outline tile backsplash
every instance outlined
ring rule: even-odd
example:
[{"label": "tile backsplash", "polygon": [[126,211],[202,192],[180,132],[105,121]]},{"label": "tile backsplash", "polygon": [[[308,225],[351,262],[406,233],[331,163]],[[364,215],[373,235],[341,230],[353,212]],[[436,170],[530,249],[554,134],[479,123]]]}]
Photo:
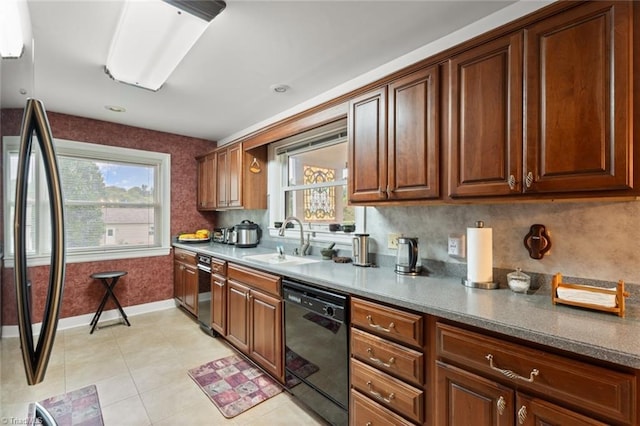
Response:
[{"label": "tile backsplash", "polygon": [[[550,275],[560,272],[565,276],[580,277],[597,280],[616,282],[621,279],[629,283],[640,283],[640,204],[636,201],[611,201],[565,202],[542,201],[538,202],[467,205],[438,205],[395,207],[367,207],[366,212],[367,231],[372,239],[371,251],[381,257],[395,257],[395,250],[386,248],[387,234],[393,232],[419,238],[422,258],[465,266],[466,261],[453,258],[447,255],[447,242],[449,233],[466,233],[466,227],[472,227],[478,219],[484,221],[486,227],[493,228],[493,250],[494,268],[512,270],[519,266],[524,271]],[[522,242],[531,226],[537,223],[545,225],[552,241],[552,248],[542,260],[531,259]],[[266,210],[254,211],[237,211],[218,214],[218,226],[231,226],[246,218],[259,224],[265,230],[268,224],[268,214]],[[265,244],[274,243],[267,236],[264,240]]]}]

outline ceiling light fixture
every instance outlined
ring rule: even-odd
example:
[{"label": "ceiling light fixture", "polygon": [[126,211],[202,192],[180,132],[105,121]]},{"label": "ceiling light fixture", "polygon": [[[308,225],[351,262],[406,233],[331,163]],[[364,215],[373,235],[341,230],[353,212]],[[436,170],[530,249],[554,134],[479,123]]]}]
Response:
[{"label": "ceiling light fixture", "polygon": [[203,33],[211,21],[227,6],[223,0],[167,0],[145,1],[126,0],[110,48],[105,68],[105,72],[115,80],[154,91],[159,90],[177,66]]},{"label": "ceiling light fixture", "polygon": [[2,0],[0,3],[0,56],[3,58],[20,58],[24,50],[24,44],[20,13],[17,0]]},{"label": "ceiling light fixture", "polygon": [[288,85],[280,84],[275,84],[270,87],[273,92],[278,93],[283,93],[287,92],[290,88]]},{"label": "ceiling light fixture", "polygon": [[109,105],[105,105],[105,109],[109,110],[109,111],[118,113],[125,112],[126,112],[126,108],[122,107],[123,106]]}]

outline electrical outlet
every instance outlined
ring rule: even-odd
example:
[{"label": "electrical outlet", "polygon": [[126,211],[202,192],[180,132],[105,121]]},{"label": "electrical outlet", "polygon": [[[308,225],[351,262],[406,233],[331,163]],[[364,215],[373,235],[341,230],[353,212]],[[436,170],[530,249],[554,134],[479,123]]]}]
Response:
[{"label": "electrical outlet", "polygon": [[402,234],[396,233],[389,233],[388,236],[388,245],[387,245],[389,249],[397,249],[398,247],[398,238],[402,236]]},{"label": "electrical outlet", "polygon": [[462,234],[451,234],[448,238],[448,254],[453,257],[461,258],[465,258],[465,236]]}]

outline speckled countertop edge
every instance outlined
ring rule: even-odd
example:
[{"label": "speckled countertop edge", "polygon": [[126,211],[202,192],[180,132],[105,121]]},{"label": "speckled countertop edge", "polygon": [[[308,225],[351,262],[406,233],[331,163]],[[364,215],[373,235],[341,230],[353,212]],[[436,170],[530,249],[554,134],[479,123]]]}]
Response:
[{"label": "speckled countertop edge", "polygon": [[245,249],[212,243],[208,244],[187,244],[173,243],[177,247],[206,254],[326,288],[351,294],[425,313],[540,344],[629,367],[640,368],[640,317],[634,308],[624,319],[611,314],[552,304],[549,290],[544,286],[532,294],[516,294],[507,289],[487,290],[468,288],[462,285],[459,278],[423,276],[409,277],[395,274],[390,267],[366,268],[326,261],[285,267],[248,260],[243,256],[273,252],[272,249],[258,247]]}]

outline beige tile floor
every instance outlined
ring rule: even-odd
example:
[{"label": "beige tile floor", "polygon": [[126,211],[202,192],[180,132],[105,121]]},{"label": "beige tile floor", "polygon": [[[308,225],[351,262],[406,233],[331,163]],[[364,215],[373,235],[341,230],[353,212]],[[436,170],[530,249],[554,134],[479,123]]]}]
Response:
[{"label": "beige tile floor", "polygon": [[99,329],[91,335],[88,326],[61,331],[57,335],[49,367],[44,382],[34,386],[26,385],[17,337],[0,339],[0,424],[23,424],[29,403],[74,390],[92,384],[97,385],[105,426],[186,425],[265,425],[325,425],[323,421],[297,403],[292,396],[284,392],[231,419],[224,418],[213,404],[187,374],[187,370],[212,360],[232,354],[234,350],[222,339],[214,339],[204,334],[192,319],[177,308],[131,317],[131,327],[116,325]]}]

